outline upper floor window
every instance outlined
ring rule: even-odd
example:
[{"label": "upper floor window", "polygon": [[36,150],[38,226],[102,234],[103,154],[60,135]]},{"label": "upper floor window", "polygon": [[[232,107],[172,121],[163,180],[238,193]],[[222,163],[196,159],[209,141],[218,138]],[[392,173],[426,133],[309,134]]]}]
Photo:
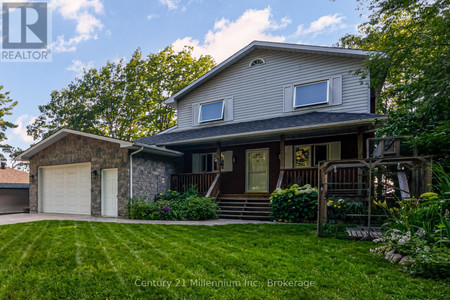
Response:
[{"label": "upper floor window", "polygon": [[222,100],[220,101],[205,103],[200,105],[199,117],[199,121],[200,123],[219,120],[223,120],[224,114],[224,101]]},{"label": "upper floor window", "polygon": [[294,97],[294,107],[299,107],[318,104],[328,103],[328,80],[319,82],[306,84],[295,86]]},{"label": "upper floor window", "polygon": [[250,62],[249,67],[251,67],[255,65],[258,65],[265,64],[265,61],[261,58],[258,58],[254,59]]}]

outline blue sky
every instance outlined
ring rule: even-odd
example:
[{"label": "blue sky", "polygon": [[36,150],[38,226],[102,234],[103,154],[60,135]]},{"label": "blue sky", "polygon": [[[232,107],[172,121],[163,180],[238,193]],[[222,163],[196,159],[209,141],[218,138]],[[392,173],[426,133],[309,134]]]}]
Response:
[{"label": "blue sky", "polygon": [[174,45],[175,49],[180,49],[185,45],[195,46],[194,55],[211,54],[218,63],[254,40],[261,40],[320,45],[334,45],[345,33],[355,33],[357,25],[363,22],[355,0],[306,0],[276,1],[254,0],[148,0],[119,1],[115,0],[51,0],[52,20],[53,60],[49,63],[10,63],[0,62],[0,83],[13,99],[19,101],[10,120],[14,121],[20,127],[8,131],[8,143],[26,149],[33,140],[26,135],[26,127],[39,113],[38,106],[49,102],[51,90],[59,90],[65,87],[82,71],[83,67],[101,67],[108,60],[113,61],[123,58],[128,59],[139,46],[145,54],[158,51],[169,45]]}]

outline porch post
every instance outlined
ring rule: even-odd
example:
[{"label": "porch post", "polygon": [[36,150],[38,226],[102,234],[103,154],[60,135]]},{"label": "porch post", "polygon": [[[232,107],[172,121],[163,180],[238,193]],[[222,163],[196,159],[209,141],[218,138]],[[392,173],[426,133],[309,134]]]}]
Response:
[{"label": "porch post", "polygon": [[282,135],[280,137],[280,169],[282,172],[285,168],[285,137],[286,136]]},{"label": "porch post", "polygon": [[364,141],[364,135],[363,128],[361,127],[359,127],[358,130],[357,144],[358,152],[358,159],[364,159],[364,145],[363,147]]},{"label": "porch post", "polygon": [[216,165],[217,172],[220,174],[221,172],[221,143],[219,142],[217,142],[216,151],[217,156]]}]

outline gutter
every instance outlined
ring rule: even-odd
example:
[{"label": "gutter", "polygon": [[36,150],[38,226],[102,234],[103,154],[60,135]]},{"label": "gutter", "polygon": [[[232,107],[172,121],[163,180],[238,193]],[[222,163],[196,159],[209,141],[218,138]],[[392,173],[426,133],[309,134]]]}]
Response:
[{"label": "gutter", "polygon": [[133,152],[129,155],[130,159],[130,200],[133,196],[133,162],[132,164],[133,160],[132,159],[133,155],[134,155],[140,152],[145,148],[143,147],[141,147],[141,148]]}]

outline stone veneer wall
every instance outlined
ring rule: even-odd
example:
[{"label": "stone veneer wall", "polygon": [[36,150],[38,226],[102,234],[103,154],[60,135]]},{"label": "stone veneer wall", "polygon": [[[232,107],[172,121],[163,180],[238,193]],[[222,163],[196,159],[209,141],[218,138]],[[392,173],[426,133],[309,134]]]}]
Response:
[{"label": "stone veneer wall", "polygon": [[153,201],[156,194],[167,192],[170,187],[170,175],[177,173],[177,166],[182,166],[180,158],[176,158],[162,157],[157,155],[146,153],[139,153],[133,156],[133,197],[143,198],[147,201]]},{"label": "stone veneer wall", "polygon": [[34,182],[30,182],[30,212],[38,212],[38,175],[38,167],[47,166],[91,162],[91,172],[97,170],[97,179],[91,179],[91,215],[101,215],[101,169],[118,168],[118,212],[119,216],[123,216],[126,212],[126,207],[129,197],[129,158],[127,149],[121,149],[119,144],[113,143],[71,134],[66,137],[49,146],[32,157],[30,161],[30,174],[35,176]]}]

